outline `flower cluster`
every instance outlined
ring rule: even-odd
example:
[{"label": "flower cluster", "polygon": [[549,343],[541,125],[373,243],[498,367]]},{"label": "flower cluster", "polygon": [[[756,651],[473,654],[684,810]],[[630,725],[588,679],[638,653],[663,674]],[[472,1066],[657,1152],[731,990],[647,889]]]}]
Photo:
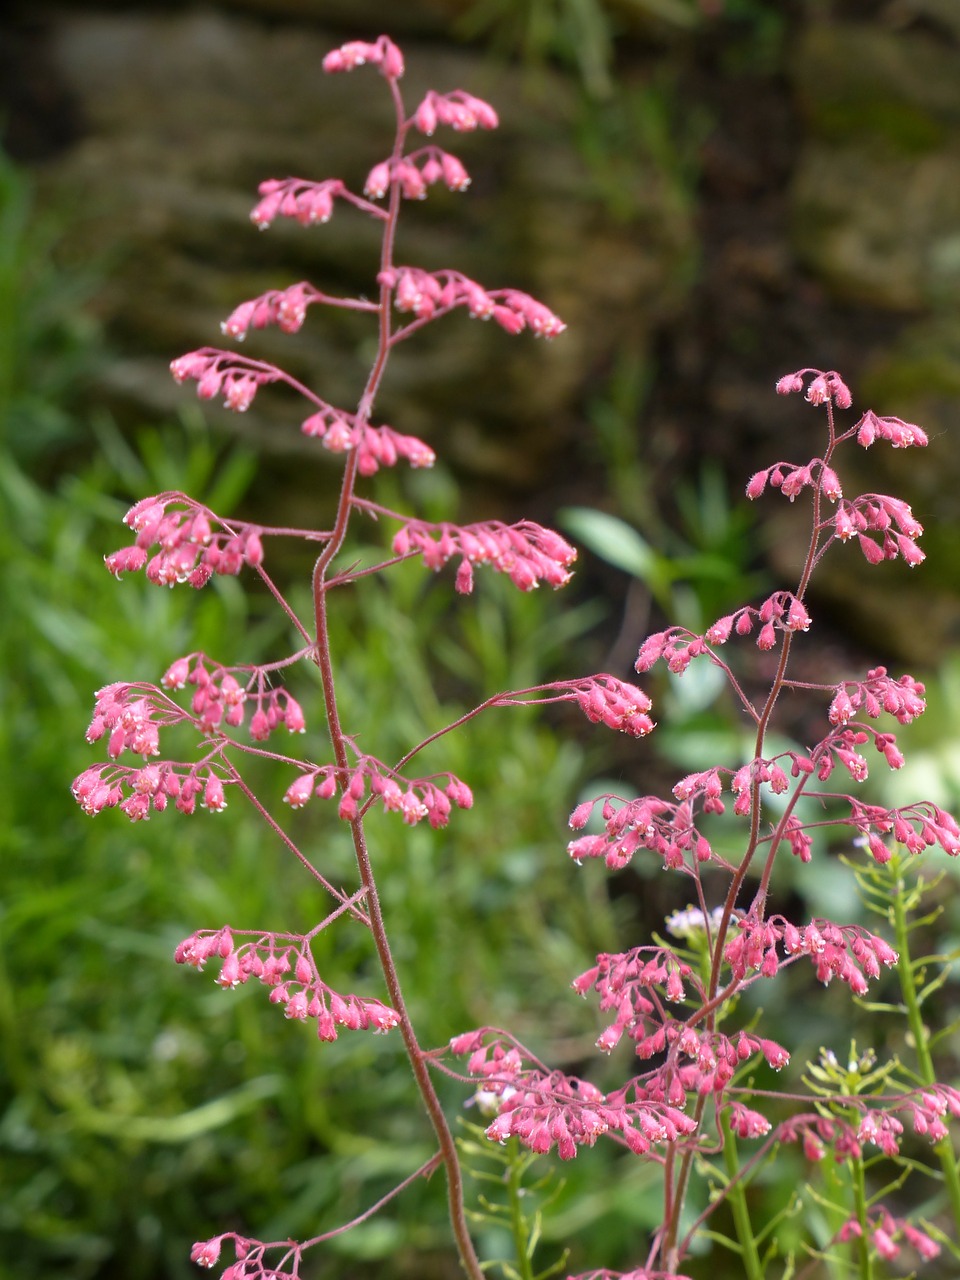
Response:
[{"label": "flower cluster", "polygon": [[817,486],[832,503],[842,497],[842,488],[836,472],[818,457],[803,465],[781,462],[755,473],[747,484],[746,491],[747,497],[754,500],[762,494],[768,482],[773,488],[777,488],[792,502],[805,487]]},{"label": "flower cluster", "polygon": [[378,275],[379,282],[394,290],[394,304],[399,311],[414,314],[418,320],[432,319],[459,306],[466,307],[471,317],[482,319],[492,318],[509,333],[516,334],[529,327],[536,336],[551,338],[563,332],[566,326],[553,312],[528,294],[511,288],[488,290],[457,271],[445,270],[430,272],[414,267],[404,266],[386,269]]},{"label": "flower cluster", "polygon": [[425,199],[429,187],[442,180],[450,191],[463,192],[470,184],[470,176],[458,158],[434,146],[428,146],[397,159],[380,162],[371,169],[364,184],[364,194],[373,200],[384,197],[392,184],[397,184],[403,197],[409,199]]},{"label": "flower cluster", "polygon": [[[221,325],[223,334],[241,343],[251,328],[259,330],[275,324],[282,332],[289,334],[298,332],[304,323],[308,306],[317,303],[337,304],[341,301],[323,293],[307,282],[300,282],[280,290],[272,290],[239,304]],[[196,370],[204,368],[200,364],[192,365],[189,357],[183,357],[173,363],[173,372],[178,381],[198,376]]]},{"label": "flower cluster", "polygon": [[164,699],[160,706],[146,694],[157,693],[148,685],[117,682],[99,689],[95,696],[94,714],[86,733],[87,742],[93,743],[107,735],[107,754],[115,761],[126,749],[145,757],[159,755],[159,727],[183,719],[182,711],[173,704]]},{"label": "flower cluster", "polygon": [[799,928],[781,917],[772,917],[761,922],[748,917],[738,921],[738,932],[724,947],[724,957],[734,978],[741,981],[750,971],[767,978],[775,976],[781,965],[776,946],[781,942],[787,958],[806,956],[812,961],[819,981],[827,986],[834,977],[848,986],[856,996],[865,994],[869,980],[878,977],[882,966],[890,968],[897,964],[898,953],[880,937],[857,925],[841,926],[824,919],[815,919],[805,926]]},{"label": "flower cluster", "polygon": [[222,394],[224,407],[235,412],[246,412],[261,386],[278,380],[290,382],[290,378],[273,365],[234,353],[206,347],[185,354],[171,362],[171,373],[178,384],[190,379],[197,380],[197,397],[207,400]]},{"label": "flower cluster", "polygon": [[387,216],[378,207],[351,193],[339,179],[313,181],[291,177],[284,179],[269,179],[260,183],[258,189],[261,198],[249,216],[259,230],[266,230],[278,216],[294,219],[304,226],[327,222],[332,215],[336,198],[342,199],[381,219]]},{"label": "flower cluster", "polygon": [[447,125],[459,132],[475,131],[478,127],[490,131],[499,125],[497,113],[490,104],[462,90],[440,93],[430,90],[414,112],[413,122],[419,131],[427,136],[432,136],[438,124]]},{"label": "flower cluster", "polygon": [[555,588],[565,585],[572,577],[569,566],[576,560],[577,551],[556,533],[528,520],[510,526],[494,521],[462,526],[447,523],[435,524],[413,520],[407,522],[393,538],[393,550],[397,555],[406,556],[419,552],[426,567],[437,571],[455,556],[461,557],[456,576],[456,590],[464,595],[473,590],[473,567],[487,565],[508,576],[520,590],[530,591],[544,581]]},{"label": "flower cluster", "polygon": [[136,769],[128,767],[94,766],[82,772],[72,783],[72,793],[85,814],[93,817],[108,808],[118,807],[132,822],[148,819],[151,811],[163,812],[172,799],[175,809],[185,814],[193,814],[199,798],[200,805],[214,813],[227,808],[224,779],[211,768],[203,764],[192,766],[165,763]]},{"label": "flower cluster", "polygon": [[[930,1235],[912,1225],[905,1219],[896,1219],[882,1206],[870,1214],[866,1232],[879,1258],[888,1261],[896,1259],[901,1253],[900,1240],[913,1247],[923,1260],[930,1260],[940,1254],[940,1247]],[[841,1242],[862,1238],[864,1231],[858,1219],[850,1218],[837,1233],[837,1239]]]},{"label": "flower cluster", "polygon": [[654,796],[646,796],[629,800],[607,793],[577,806],[568,821],[573,830],[582,829],[587,823],[595,806],[602,801],[603,834],[588,834],[575,839],[566,846],[570,857],[578,863],[587,858],[603,858],[608,869],[619,869],[629,864],[638,849],[647,848],[663,857],[665,869],[677,870],[684,867],[686,856],[692,854],[697,862],[708,861],[714,854],[708,841],[693,824],[693,806],[689,800],[674,804]]},{"label": "flower cluster", "polygon": [[852,405],[852,397],[849,389],[840,376],[834,371],[825,372],[807,368],[781,377],[776,384],[776,393],[784,395],[803,391],[805,379],[809,375],[813,375],[807,387],[805,398],[810,403],[816,406],[832,401],[838,408],[845,409]]},{"label": "flower cluster", "polygon": [[895,680],[889,676],[885,667],[880,666],[870,670],[863,681],[845,681],[835,686],[836,692],[828,710],[828,719],[833,726],[846,724],[861,708],[870,718],[877,718],[883,713],[891,714],[900,724],[907,725],[925,711],[925,686],[907,673]]},{"label": "flower cluster", "polygon": [[845,1105],[859,1111],[859,1120],[853,1124],[837,1116],[817,1115],[795,1116],[779,1128],[779,1136],[785,1141],[800,1141],[806,1157],[814,1162],[822,1160],[831,1148],[838,1162],[861,1155],[864,1143],[876,1146],[889,1157],[898,1154],[905,1126],[901,1116],[909,1123],[914,1133],[932,1143],[941,1141],[948,1136],[946,1117],[960,1117],[960,1091],[940,1084],[925,1088],[918,1088],[893,1098],[844,1098]]},{"label": "flower cluster", "polygon": [[325,55],[322,65],[325,72],[332,73],[351,71],[360,66],[369,65],[375,66],[386,79],[400,79],[404,71],[404,60],[400,50],[387,36],[380,36],[376,42],[350,41]]},{"label": "flower cluster", "polygon": [[937,844],[951,857],[960,856],[960,825],[952,815],[931,802],[919,802],[893,809],[863,803],[851,797],[846,797],[852,808],[849,823],[859,831],[862,840],[877,863],[887,863],[890,859],[890,851],[882,836],[892,835],[894,840],[913,855]]},{"label": "flower cluster", "polygon": [[610,1131],[619,1133],[625,1145],[636,1154],[646,1154],[655,1143],[675,1142],[695,1131],[697,1123],[672,1106],[641,1100],[628,1101],[627,1088],[605,1096],[593,1084],[573,1076],[526,1066],[515,1046],[506,1047],[501,1037],[486,1042],[483,1030],[453,1038],[450,1049],[458,1056],[470,1055],[466,1071],[482,1080],[484,1093],[498,1098],[498,1113],[485,1132],[489,1139],[502,1143],[512,1136],[537,1153],[549,1152],[555,1145],[561,1159],[573,1159],[581,1146],[593,1146],[600,1136]]},{"label": "flower cluster", "polygon": [[595,1042],[599,1050],[610,1054],[624,1036],[634,1043],[635,1054],[644,1060],[668,1051],[693,1060],[677,1068],[670,1061],[643,1080],[643,1096],[683,1106],[688,1090],[698,1094],[723,1091],[739,1067],[756,1054],[762,1055],[771,1067],[779,1071],[790,1060],[787,1051],[775,1041],[740,1032],[735,1040],[719,1032],[703,1032],[668,1015],[662,1002],[678,1004],[687,999],[687,987],[692,987],[700,1001],[707,997],[701,982],[686,963],[666,948],[642,947],[614,955],[598,954],[596,965],[578,976],[571,985],[582,996],[593,990],[600,996],[600,1012],[614,1011],[614,1017]]},{"label": "flower cluster", "polygon": [[[609,1054],[624,1035],[635,1042],[638,1056],[647,1057],[662,1050],[665,1044],[659,1023],[660,995],[673,1004],[686,1000],[685,981],[692,984],[701,998],[705,992],[689,965],[668,949],[657,947],[637,947],[625,953],[597,955],[595,966],[579,975],[570,985],[582,997],[592,990],[600,996],[600,1012],[615,1010],[615,1020],[607,1026],[596,1041],[597,1048]],[[655,989],[659,992],[656,1003],[643,992]],[[659,1048],[652,1046],[659,1033]]]},{"label": "flower cluster", "polygon": [[867,760],[855,749],[872,739],[877,750],[883,755],[888,766],[895,770],[903,768],[904,758],[900,751],[894,734],[878,732],[868,725],[856,728],[841,728],[824,739],[814,750],[811,758],[815,765],[817,777],[822,781],[828,780],[837,762],[844,766],[855,781],[864,781],[868,775]]},{"label": "flower cluster", "polygon": [[[872,565],[902,557],[909,567],[915,567],[926,558],[915,540],[923,534],[923,527],[915,518],[908,503],[886,495],[865,494],[852,501],[841,501],[831,521],[836,539],[844,543],[855,537],[864,556]],[[866,535],[872,532],[879,533],[883,536],[880,542]]]},{"label": "flower cluster", "polygon": [[[668,1020],[649,1037],[637,1043],[637,1056],[651,1056],[669,1048],[667,1061],[644,1078],[643,1084],[637,1088],[645,1097],[683,1107],[691,1094],[697,1097],[721,1096],[731,1083],[737,1070],[755,1056],[761,1055],[771,1069],[778,1072],[788,1065],[791,1055],[776,1041],[740,1031],[734,1039],[720,1032],[706,1032],[674,1020]],[[680,1057],[690,1060],[681,1063]]]},{"label": "flower cluster", "polygon": [[758,606],[745,606],[717,620],[701,636],[677,625],[651,635],[645,639],[639,650],[634,668],[639,672],[649,671],[661,658],[673,674],[682,675],[695,657],[710,655],[710,646],[722,646],[734,634],[742,637],[750,635],[758,623],[757,647],[765,651],[773,649],[777,642],[777,632],[792,633],[807,631],[811,624],[811,618],[804,604],[792,592],[780,591],[774,593]]},{"label": "flower cluster", "polygon": [[245,984],[252,976],[270,988],[270,1003],[282,1005],[287,1018],[302,1021],[316,1018],[318,1038],[329,1042],[338,1039],[337,1027],[386,1033],[400,1022],[397,1013],[378,999],[353,995],[341,996],[321,980],[305,940],[300,938],[292,940],[286,935],[257,935],[237,946],[230,928],[211,931],[197,931],[178,945],[174,956],[176,963],[191,965],[201,971],[211,957],[221,963],[216,982],[225,989]]},{"label": "flower cluster", "polygon": [[[472,807],[473,797],[469,787],[450,772],[407,782],[396,772],[372,757],[363,756],[344,780],[338,811],[340,818],[350,821],[356,818],[369,788],[371,799],[379,799],[386,811],[399,813],[407,825],[415,825],[425,818],[434,829],[447,826],[452,805],[465,810]],[[287,789],[283,799],[293,808],[301,808],[315,795],[324,799],[332,798],[338,791],[338,770],[331,764],[303,772]]]},{"label": "flower cluster", "polygon": [[771,1124],[764,1116],[739,1102],[735,1101],[729,1105],[727,1114],[731,1129],[739,1138],[748,1139],[765,1136],[771,1130]]},{"label": "flower cluster", "polygon": [[381,466],[394,466],[402,457],[414,468],[428,468],[433,466],[436,459],[434,451],[417,437],[403,434],[386,425],[374,427],[363,422],[358,416],[327,406],[308,416],[301,425],[302,432],[308,436],[321,439],[325,448],[334,453],[342,453],[355,450],[358,456],[358,470],[362,476],[374,475]]},{"label": "flower cluster", "polygon": [[[263,561],[263,551],[260,527],[239,523],[232,529],[214,530],[211,522],[216,519],[209,510],[180,493],[163,493],[140,501],[127,512],[123,520],[136,534],[135,543],[105,556],[106,567],[115,575],[144,568],[148,579],[157,585],[172,586],[177,583],[187,583],[196,588],[204,587],[214,574],[237,575],[245,564],[256,569]],[[159,549],[151,558],[148,551],[155,546]]]},{"label": "flower cluster", "polygon": [[857,441],[863,448],[869,448],[877,439],[889,442],[894,448],[923,447],[928,444],[928,437],[920,427],[893,416],[880,417],[871,410],[867,410],[853,430],[856,434]]},{"label": "flower cluster", "polygon": [[[266,740],[274,730],[282,726],[290,732],[301,733],[305,731],[305,719],[299,703],[285,688],[267,688],[264,668],[229,668],[213,663],[201,653],[180,657],[168,668],[161,681],[163,687],[174,690],[182,689],[188,684],[195,687],[191,705],[199,727],[205,734],[212,734],[223,724],[234,728],[242,725],[249,709],[254,708],[249,723],[249,735],[256,741]],[[248,675],[246,685],[241,685],[234,672]]]},{"label": "flower cluster", "polygon": [[[789,786],[787,775],[775,758],[770,760],[759,758],[742,766],[733,773],[730,783],[730,790],[736,796],[732,812],[739,816],[747,816],[752,813],[755,794],[760,786],[767,786],[774,795],[784,794]],[[786,751],[780,758],[788,758],[792,761],[791,772],[795,778],[801,772],[807,772],[814,766],[795,753]],[[707,810],[705,801],[704,811],[718,811],[723,803],[714,798],[711,810]],[[719,779],[712,779],[709,785],[713,789]],[[685,779],[677,786],[684,787]]]},{"label": "flower cluster", "polygon": [[565,696],[575,701],[580,709],[592,723],[602,723],[608,727],[635,737],[646,736],[656,725],[648,714],[652,706],[651,699],[636,686],[629,684],[610,674],[600,673],[583,680],[555,686],[569,691]]}]

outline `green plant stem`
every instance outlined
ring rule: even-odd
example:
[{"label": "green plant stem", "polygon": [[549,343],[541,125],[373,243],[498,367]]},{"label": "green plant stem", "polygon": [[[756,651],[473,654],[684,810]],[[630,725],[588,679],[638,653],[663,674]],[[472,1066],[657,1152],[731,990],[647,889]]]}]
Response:
[{"label": "green plant stem", "polygon": [[[916,1054],[918,1073],[928,1087],[936,1087],[937,1081],[915,980],[909,946],[909,929],[904,897],[905,884],[903,879],[901,854],[893,854],[890,865],[895,877],[895,887],[892,897],[892,909],[895,943],[898,954],[897,969],[904,1004]],[[960,1231],[960,1175],[951,1140],[948,1135],[935,1144],[934,1148],[940,1163],[954,1221]]]},{"label": "green plant stem", "polygon": [[863,1163],[861,1159],[856,1159],[849,1162],[856,1215],[860,1228],[860,1234],[856,1240],[859,1280],[873,1280],[873,1269],[870,1255],[868,1231],[867,1202]]},{"label": "green plant stem", "polygon": [[740,1245],[742,1263],[746,1280],[764,1280],[764,1274],[749,1213],[743,1178],[739,1176],[740,1172],[740,1160],[735,1136],[730,1127],[728,1116],[724,1113],[720,1117],[720,1126],[723,1139],[723,1159],[727,1174],[730,1180],[727,1193],[734,1219],[737,1237]]},{"label": "green plant stem", "polygon": [[518,1269],[521,1280],[534,1280],[532,1260],[529,1254],[529,1234],[526,1219],[523,1212],[522,1199],[523,1192],[522,1183],[525,1166],[518,1140],[512,1136],[508,1143],[509,1158],[506,1181],[510,1218],[510,1226]]}]

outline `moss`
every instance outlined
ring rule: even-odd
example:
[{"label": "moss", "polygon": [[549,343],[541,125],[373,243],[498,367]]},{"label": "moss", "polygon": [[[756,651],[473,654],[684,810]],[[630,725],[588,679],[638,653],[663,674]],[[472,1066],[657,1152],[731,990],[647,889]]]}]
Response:
[{"label": "moss", "polygon": [[950,135],[947,126],[917,107],[888,99],[878,92],[847,101],[829,101],[816,103],[811,112],[811,124],[815,132],[827,141],[842,142],[854,137],[865,141],[871,137],[881,139],[897,152],[909,155],[925,154],[943,147]]}]

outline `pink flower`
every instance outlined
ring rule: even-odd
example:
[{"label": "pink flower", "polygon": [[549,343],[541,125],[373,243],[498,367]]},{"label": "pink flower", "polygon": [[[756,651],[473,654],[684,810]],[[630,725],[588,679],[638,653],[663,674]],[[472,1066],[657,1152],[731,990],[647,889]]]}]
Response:
[{"label": "pink flower", "polygon": [[209,1240],[195,1243],[192,1247],[190,1257],[191,1261],[200,1266],[209,1269],[216,1265],[220,1255],[221,1249],[222,1235]]}]

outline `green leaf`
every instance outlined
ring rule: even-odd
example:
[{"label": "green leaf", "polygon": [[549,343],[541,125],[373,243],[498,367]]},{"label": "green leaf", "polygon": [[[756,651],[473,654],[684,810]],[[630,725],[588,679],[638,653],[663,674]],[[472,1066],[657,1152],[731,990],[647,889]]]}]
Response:
[{"label": "green leaf", "polygon": [[672,570],[663,557],[656,553],[641,535],[623,520],[603,512],[588,508],[567,508],[560,512],[560,523],[598,557],[647,583],[652,587],[655,582],[659,588],[668,585],[673,576]]}]

